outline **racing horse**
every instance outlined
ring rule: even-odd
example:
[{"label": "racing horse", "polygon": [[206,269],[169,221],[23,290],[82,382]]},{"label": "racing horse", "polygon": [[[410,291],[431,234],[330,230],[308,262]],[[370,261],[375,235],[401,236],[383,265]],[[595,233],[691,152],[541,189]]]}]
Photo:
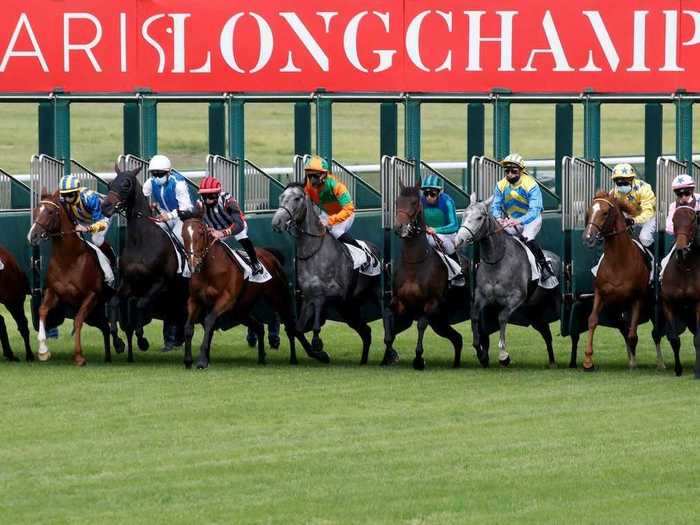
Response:
[{"label": "racing horse", "polygon": [[[30,293],[29,283],[26,276],[11,253],[0,246],[0,304],[4,305],[15,321],[19,332],[23,340],[25,348],[25,357],[27,361],[34,361],[34,356],[30,344],[28,323],[24,309],[25,296]],[[10,362],[20,361],[12,352],[4,318],[0,314],[0,342],[4,358]]]},{"label": "racing horse", "polygon": [[[400,193],[396,200],[396,210],[394,231],[401,239],[401,254],[393,278],[391,307],[384,313],[384,324],[385,362],[396,358],[396,351],[392,346],[397,335],[408,328],[416,321],[418,332],[413,368],[422,371],[425,367],[423,340],[428,325],[439,335],[449,340],[454,347],[454,356],[453,367],[457,368],[461,366],[462,337],[450,324],[449,318],[451,309],[465,304],[465,287],[449,289],[447,268],[438,254],[429,244],[425,224],[420,194],[420,186],[418,182],[415,186],[400,185]],[[453,299],[455,295],[463,295],[457,300]],[[462,268],[466,276],[466,269]]]},{"label": "racing horse", "polygon": [[[484,367],[489,367],[490,334],[499,330],[499,362],[501,366],[509,366],[511,359],[506,347],[506,330],[508,322],[535,328],[544,339],[550,369],[556,366],[549,323],[557,319],[559,315],[559,287],[548,290],[541,287],[532,278],[532,270],[523,245],[504,231],[490,211],[491,198],[483,202],[477,202],[472,195],[470,205],[465,211],[456,239],[457,246],[474,244],[478,246],[480,259],[476,274],[474,296],[471,308],[471,322],[474,347],[480,364]],[[550,252],[546,252],[555,275],[559,273],[560,259]]]},{"label": "racing horse", "polygon": [[676,242],[674,251],[663,272],[660,295],[662,308],[666,321],[666,334],[674,353],[674,368],[676,376],[681,376],[683,370],[680,361],[680,336],[687,327],[694,335],[694,344],[696,355],[694,373],[695,379],[700,379],[700,313],[700,228],[698,228],[698,219],[694,209],[689,206],[678,206],[673,216],[673,225]]},{"label": "racing horse", "polygon": [[[132,338],[135,331],[139,348],[145,351],[150,343],[143,337],[143,327],[153,318],[158,318],[169,324],[178,328],[178,332],[183,332],[186,318],[186,305],[189,281],[178,274],[178,260],[172,242],[151,216],[151,209],[136,177],[141,168],[122,171],[117,164],[115,179],[111,182],[109,192],[102,205],[103,214],[110,218],[114,213],[125,213],[127,220],[127,237],[119,263],[120,284],[118,289],[119,309],[111,308],[110,328],[113,334],[117,334],[117,316],[120,325],[127,335],[128,362],[133,362]],[[183,333],[178,333],[178,341],[184,338]]]},{"label": "racing horse", "polygon": [[[280,205],[272,219],[272,229],[277,232],[286,231],[296,239],[296,257],[297,283],[302,295],[302,302],[297,321],[297,333],[303,333],[313,329],[310,356],[327,363],[331,359],[323,349],[323,342],[319,334],[328,314],[329,307],[333,307],[342,321],[355,330],[362,339],[362,349],[361,364],[367,364],[371,340],[371,330],[361,311],[365,304],[372,303],[380,310],[381,275],[369,277],[352,268],[353,262],[341,242],[330,235],[322,224],[311,200],[306,195],[302,184],[295,182],[288,184],[280,196]],[[367,243],[376,258],[380,258],[376,247]]]},{"label": "racing horse", "polygon": [[[636,368],[636,348],[638,341],[637,328],[640,323],[650,318],[654,324],[654,315],[649,315],[653,302],[649,284],[650,272],[641,249],[633,241],[625,221],[625,213],[633,214],[632,204],[615,198],[605,191],[599,191],[595,195],[586,215],[586,226],[582,236],[583,243],[590,248],[603,241],[603,257],[594,280],[594,294],[592,310],[588,320],[588,340],[583,363],[584,371],[595,371],[593,360],[593,344],[594,334],[604,308],[609,311],[618,313],[618,326],[625,340],[628,357],[629,369]],[[663,369],[664,365],[660,347],[661,333],[655,323],[652,330],[657,355],[657,368]],[[576,358],[576,346],[572,345],[571,363],[575,368]]]},{"label": "racing horse", "polygon": [[[295,345],[295,320],[293,308],[293,300],[288,287],[288,279],[279,256],[266,249],[257,248],[256,252],[260,261],[271,274],[271,279],[263,283],[257,283],[246,280],[244,272],[222,241],[216,241],[200,218],[186,219],[183,226],[183,243],[193,273],[190,283],[187,310],[188,315],[185,327],[185,367],[190,368],[192,364],[191,346],[195,323],[202,322],[204,334],[196,368],[208,368],[212,336],[215,328],[228,328],[238,324],[248,325],[257,336],[258,362],[265,365],[265,355],[262,323],[253,316],[256,305],[264,300],[283,321],[290,346],[290,364],[297,364]],[[302,343],[306,349],[311,349],[304,337]]]},{"label": "racing horse", "polygon": [[[106,314],[106,306],[114,294],[113,290],[106,285],[96,255],[75,230],[73,225],[66,211],[60,202],[58,192],[42,195],[38,208],[35,212],[36,218],[28,234],[28,240],[34,247],[43,241],[52,240],[52,252],[46,276],[46,283],[39,311],[39,328],[38,333],[39,349],[38,356],[41,361],[49,360],[51,355],[46,344],[46,329],[60,324],[66,316],[74,316],[74,349],[73,362],[80,367],[87,363],[82,351],[81,332],[84,323],[97,327],[103,334],[105,362],[111,362],[109,323]],[[116,351],[123,351],[124,344],[117,334],[112,334]],[[111,248],[105,242],[101,247],[106,256]]]}]

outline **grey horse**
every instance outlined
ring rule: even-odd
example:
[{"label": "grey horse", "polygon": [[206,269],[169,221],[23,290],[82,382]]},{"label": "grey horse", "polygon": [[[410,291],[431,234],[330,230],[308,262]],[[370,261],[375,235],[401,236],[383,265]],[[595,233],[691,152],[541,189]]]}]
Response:
[{"label": "grey horse", "polygon": [[[280,206],[272,218],[272,229],[278,232],[287,231],[296,239],[296,280],[302,295],[302,304],[298,314],[297,327],[301,333],[313,329],[312,356],[324,362],[329,362],[330,358],[323,350],[323,342],[318,334],[328,315],[331,306],[339,316],[339,320],[344,321],[360,335],[363,344],[361,362],[366,365],[371,344],[371,329],[363,317],[362,306],[371,301],[381,312],[381,276],[368,277],[353,269],[353,263],[343,244],[329,234],[321,222],[317,211],[311,200],[306,196],[303,185],[299,183],[290,183],[280,196]],[[375,257],[380,258],[376,247],[367,242]]]},{"label": "grey horse", "polygon": [[[489,335],[500,329],[499,348],[499,361],[502,366],[510,365],[510,356],[506,349],[506,326],[509,321],[526,326],[531,325],[541,334],[546,344],[550,369],[556,367],[549,324],[558,318],[560,300],[559,287],[547,291],[531,281],[531,268],[523,247],[512,237],[505,232],[490,212],[491,199],[477,203],[473,197],[470,206],[465,210],[456,241],[457,246],[468,244],[478,245],[480,260],[476,273],[476,283],[471,312],[473,344],[480,362],[486,368],[489,364]],[[560,258],[550,252],[546,252],[555,275],[559,274]]]}]

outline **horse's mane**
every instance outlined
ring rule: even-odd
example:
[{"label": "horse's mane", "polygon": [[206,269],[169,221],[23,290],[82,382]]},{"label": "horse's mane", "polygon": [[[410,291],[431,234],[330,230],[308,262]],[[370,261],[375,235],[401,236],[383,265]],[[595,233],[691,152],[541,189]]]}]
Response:
[{"label": "horse's mane", "polygon": [[290,182],[286,185],[285,190],[291,188],[298,188],[302,190],[304,190],[305,186],[303,183],[295,181],[291,182]]},{"label": "horse's mane", "polygon": [[611,202],[617,206],[621,211],[629,215],[635,215],[638,210],[636,210],[634,204],[626,200],[620,199],[615,197],[605,190],[598,190],[594,196],[594,199],[603,199]]},{"label": "horse's mane", "polygon": [[403,197],[418,196],[419,196],[419,188],[416,186],[412,185],[404,186],[402,185],[401,187],[399,196]]}]

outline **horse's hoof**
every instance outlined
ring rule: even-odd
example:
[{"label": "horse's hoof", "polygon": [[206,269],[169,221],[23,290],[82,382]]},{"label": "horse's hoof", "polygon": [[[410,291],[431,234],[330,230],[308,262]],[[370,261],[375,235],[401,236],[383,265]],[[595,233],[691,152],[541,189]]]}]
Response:
[{"label": "horse's hoof", "polygon": [[298,360],[295,358],[290,358],[290,360],[289,364],[294,366],[297,365],[298,365]]},{"label": "horse's hoof", "polygon": [[313,351],[317,353],[321,353],[323,350],[324,344],[323,346],[323,341],[319,338],[314,338],[311,343],[311,347]]},{"label": "horse's hoof", "polygon": [[185,368],[189,370],[190,369],[192,368],[192,364],[194,364],[190,361],[184,363]]},{"label": "horse's hoof", "polygon": [[509,355],[506,359],[500,360],[499,358],[499,365],[504,368],[509,366],[511,362],[511,359]]},{"label": "horse's hoof", "polygon": [[577,368],[577,364],[574,362],[570,362],[568,366],[571,369],[575,369]]},{"label": "horse's hoof", "polygon": [[130,356],[127,358],[127,362],[130,363],[134,363],[135,361],[133,357],[134,356]]},{"label": "horse's hoof", "polygon": [[34,362],[35,358],[34,354],[32,353],[30,353],[25,356],[26,363],[27,362]]},{"label": "horse's hoof", "polygon": [[265,359],[258,359],[258,364],[261,365],[265,365],[267,364]]},{"label": "horse's hoof", "polygon": [[558,368],[556,363],[554,362],[552,362],[547,365],[550,367],[548,368],[553,370]]},{"label": "horse's hoof", "polygon": [[269,336],[268,341],[270,348],[277,350],[280,347],[281,341],[279,337],[270,337]]},{"label": "horse's hoof", "polygon": [[144,352],[148,350],[150,345],[147,339],[145,338],[141,338],[137,339],[137,345],[139,349],[139,350]]},{"label": "horse's hoof", "polygon": [[381,363],[381,366],[390,366],[398,363],[400,358],[398,352],[392,349],[385,353],[384,357]]},{"label": "horse's hoof", "polygon": [[51,358],[51,352],[49,351],[45,351],[47,352],[39,352],[38,356],[39,360],[40,361],[44,362],[50,360]]},{"label": "horse's hoof", "polygon": [[112,361],[111,356],[105,356],[104,362],[107,363],[111,363]]},{"label": "horse's hoof", "polygon": [[255,348],[257,344],[257,336],[254,334],[250,335],[249,334],[246,338],[248,346],[251,348]]},{"label": "horse's hoof", "polygon": [[209,365],[208,366],[208,362],[200,361],[198,361],[196,367],[197,365],[197,369],[203,370],[201,369],[207,369]]},{"label": "horse's hoof", "polygon": [[166,353],[171,352],[175,348],[173,345],[167,344],[161,349],[161,353]]},{"label": "horse's hoof", "polygon": [[10,354],[8,355],[4,355],[4,359],[9,362],[19,362],[19,358],[17,358],[14,354]]},{"label": "horse's hoof", "polygon": [[666,367],[664,363],[657,364],[657,368],[656,366],[657,371],[665,371],[666,369]]},{"label": "horse's hoof", "polygon": [[74,358],[74,364],[79,367],[82,367],[86,365],[87,363],[87,361],[83,356]]},{"label": "horse's hoof", "polygon": [[676,377],[681,377],[683,372],[682,368],[677,368],[676,367],[675,372]]},{"label": "horse's hoof", "polygon": [[325,364],[329,364],[330,362],[330,358],[329,354],[322,350],[318,352],[318,357],[317,359],[321,362]]},{"label": "horse's hoof", "polygon": [[584,365],[583,368],[584,372],[593,372],[597,371],[596,367],[593,365],[592,365],[589,367],[588,367]]},{"label": "horse's hoof", "polygon": [[114,342],[114,348],[117,354],[119,354],[123,353],[125,349],[125,345],[123,341],[119,338],[117,338]]},{"label": "horse's hoof", "polygon": [[421,371],[425,369],[425,360],[422,358],[415,357],[413,361],[413,368],[416,370],[421,370]]}]

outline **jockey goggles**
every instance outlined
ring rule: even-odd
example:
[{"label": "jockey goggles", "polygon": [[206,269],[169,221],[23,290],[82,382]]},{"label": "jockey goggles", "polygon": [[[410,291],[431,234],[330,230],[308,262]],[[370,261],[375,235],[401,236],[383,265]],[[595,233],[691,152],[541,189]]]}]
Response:
[{"label": "jockey goggles", "polygon": [[439,190],[433,189],[427,189],[423,191],[423,195],[426,197],[434,198],[438,196],[439,194]]},{"label": "jockey goggles", "polygon": [[519,167],[515,166],[507,166],[505,167],[504,168],[504,173],[507,174],[511,173],[514,174],[518,174],[522,171],[521,170]]},{"label": "jockey goggles", "polygon": [[693,195],[693,189],[689,188],[683,188],[675,190],[674,191],[675,195],[679,197],[685,197]]}]

